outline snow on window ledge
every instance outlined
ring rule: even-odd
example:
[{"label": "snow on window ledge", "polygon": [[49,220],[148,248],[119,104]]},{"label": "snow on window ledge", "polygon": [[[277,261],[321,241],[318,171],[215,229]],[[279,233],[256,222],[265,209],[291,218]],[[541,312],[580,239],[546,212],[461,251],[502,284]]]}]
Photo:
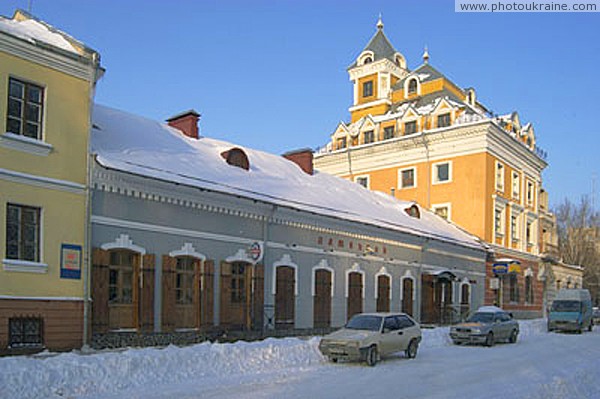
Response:
[{"label": "snow on window ledge", "polygon": [[48,265],[44,263],[27,261],[12,259],[3,259],[2,263],[5,271],[21,272],[34,273],[47,273],[48,269]]},{"label": "snow on window ledge", "polygon": [[0,146],[25,152],[36,155],[47,156],[53,149],[52,145],[42,141],[24,136],[8,132],[0,135]]}]

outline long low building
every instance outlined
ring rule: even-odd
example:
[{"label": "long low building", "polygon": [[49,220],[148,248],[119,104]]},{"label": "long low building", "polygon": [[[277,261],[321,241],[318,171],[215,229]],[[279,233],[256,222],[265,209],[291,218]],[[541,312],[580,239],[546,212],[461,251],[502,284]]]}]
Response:
[{"label": "long low building", "polygon": [[[127,336],[160,337],[162,343],[178,335],[194,336],[208,330],[249,331],[324,329],[343,325],[353,314],[363,311],[405,311],[425,323],[451,322],[469,309],[484,304],[486,247],[475,237],[417,204],[365,189],[358,184],[323,173],[313,172],[311,151],[291,153],[282,157],[197,135],[198,114],[191,110],[162,123],[98,105],[94,108],[92,136],[92,279],[92,331],[97,345],[128,344]],[[113,337],[119,342],[101,340]]]}]

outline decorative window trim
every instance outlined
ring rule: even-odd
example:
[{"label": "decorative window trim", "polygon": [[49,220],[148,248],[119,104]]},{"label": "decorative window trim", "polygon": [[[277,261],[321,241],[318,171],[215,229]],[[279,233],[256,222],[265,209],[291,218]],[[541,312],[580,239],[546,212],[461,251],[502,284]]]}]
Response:
[{"label": "decorative window trim", "polygon": [[314,297],[316,294],[315,290],[316,276],[316,272],[321,269],[328,270],[331,274],[331,294],[330,292],[331,297],[334,297],[335,288],[335,270],[329,266],[327,260],[323,259],[316,265],[312,267],[311,287],[311,295]]},{"label": "decorative window trim", "polygon": [[[406,100],[410,96],[416,95],[419,96],[421,95],[421,83],[417,76],[413,75],[407,77],[404,83],[404,97]],[[416,91],[409,93],[408,91],[410,82],[414,80],[415,82],[416,80]]]},{"label": "decorative window trim", "polygon": [[204,254],[200,253],[197,252],[191,243],[188,242],[184,243],[184,244],[181,249],[169,252],[169,256],[172,257],[178,257],[185,256],[192,257],[198,259],[199,259],[204,262],[207,258]]},{"label": "decorative window trim", "polygon": [[[494,210],[492,222],[492,228],[494,237],[504,238],[506,234],[506,214],[507,202],[503,197],[493,196],[494,200]],[[495,214],[496,211],[500,211],[500,231],[496,231]]]},{"label": "decorative window trim", "polygon": [[448,202],[444,203],[432,204],[431,208],[432,212],[436,213],[436,210],[442,208],[447,208],[447,218],[446,220],[450,221],[453,219],[451,218],[452,212],[452,204],[451,202]]},{"label": "decorative window trim", "polygon": [[134,245],[128,234],[122,234],[116,238],[114,242],[106,243],[101,245],[101,249],[107,251],[117,249],[126,249],[144,255],[146,254],[146,249],[140,246]]},{"label": "decorative window trim", "polygon": [[362,186],[362,184],[358,183],[358,180],[361,179],[366,179],[366,187],[364,186],[366,189],[370,189],[370,175],[358,175],[354,177],[354,182]]},{"label": "decorative window trim", "polygon": [[[359,55],[359,56],[357,60],[357,64],[360,66],[371,63],[374,61],[374,54],[372,51],[368,50],[363,52]],[[371,61],[369,62],[364,62],[369,58],[371,58]]]},{"label": "decorative window trim", "polygon": [[[436,185],[439,184],[444,184],[451,183],[453,180],[453,161],[445,161],[441,162],[437,162],[432,164],[432,184]],[[439,181],[437,177],[436,168],[440,165],[445,165],[443,164],[448,164],[448,180],[440,181]]]},{"label": "decorative window trim", "polygon": [[365,271],[361,269],[360,265],[358,263],[354,263],[351,268],[347,269],[345,272],[345,297],[348,298],[349,296],[349,277],[350,273],[357,273],[361,274],[362,290],[362,296],[363,300],[365,297],[365,293],[366,289],[365,284]]},{"label": "decorative window trim", "polygon": [[390,274],[385,266],[382,266],[379,271],[375,274],[374,279],[375,290],[374,295],[374,299],[378,299],[379,280],[379,276],[384,276],[388,277],[390,282],[389,298],[391,301],[392,297],[392,293],[393,289],[392,284],[393,278],[392,280],[392,275]]},{"label": "decorative window trim", "polygon": [[283,254],[280,260],[273,263],[272,288],[272,294],[275,295],[276,293],[276,284],[277,268],[285,266],[294,268],[294,292],[295,296],[298,296],[298,265],[292,261],[290,254]]},{"label": "decorative window trim", "polygon": [[4,270],[11,272],[18,272],[35,273],[44,274],[48,272],[48,264],[40,262],[35,262],[27,261],[12,259],[3,259],[2,261]]},{"label": "decorative window trim", "polygon": [[[398,188],[401,189],[410,189],[417,188],[417,166],[414,166],[410,167],[400,168],[398,171]],[[405,171],[413,169],[413,176],[414,184],[411,186],[403,186],[402,181],[402,172]]]},{"label": "decorative window trim", "polygon": [[44,156],[48,156],[53,149],[52,145],[38,139],[34,139],[29,137],[16,134],[10,132],[6,132],[0,136],[0,146],[11,149],[35,155]]}]

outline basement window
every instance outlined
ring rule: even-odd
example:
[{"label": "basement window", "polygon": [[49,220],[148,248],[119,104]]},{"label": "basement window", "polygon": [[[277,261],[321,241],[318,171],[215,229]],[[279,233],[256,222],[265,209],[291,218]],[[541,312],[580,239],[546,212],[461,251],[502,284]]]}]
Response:
[{"label": "basement window", "polygon": [[18,317],[9,319],[9,346],[12,348],[20,348],[29,347],[34,348],[39,347],[43,347],[43,319],[35,317]]}]

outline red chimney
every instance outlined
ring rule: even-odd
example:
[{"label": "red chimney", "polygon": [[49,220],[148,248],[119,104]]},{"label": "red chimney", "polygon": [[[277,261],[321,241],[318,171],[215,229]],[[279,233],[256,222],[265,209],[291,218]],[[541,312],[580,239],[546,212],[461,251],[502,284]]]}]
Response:
[{"label": "red chimney", "polygon": [[312,150],[308,148],[303,148],[305,149],[301,149],[288,152],[282,155],[285,158],[295,163],[306,173],[312,176],[314,171],[313,166],[313,154]]},{"label": "red chimney", "polygon": [[167,119],[168,125],[177,129],[187,136],[195,139],[199,138],[198,122],[201,115],[192,109],[173,116]]}]

